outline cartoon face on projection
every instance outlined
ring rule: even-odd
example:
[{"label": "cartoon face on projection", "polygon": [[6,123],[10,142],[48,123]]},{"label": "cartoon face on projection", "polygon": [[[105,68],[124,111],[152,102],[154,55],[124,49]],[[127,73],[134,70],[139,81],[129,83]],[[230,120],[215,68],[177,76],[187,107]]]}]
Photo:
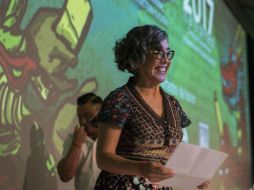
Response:
[{"label": "cartoon face on projection", "polygon": [[[57,100],[59,96],[72,91],[77,85],[77,80],[66,77],[66,72],[68,68],[76,65],[79,51],[82,44],[91,20],[91,7],[89,1],[78,0],[78,1],[67,0],[62,9],[41,8],[35,13],[24,31],[20,31],[19,27],[26,9],[27,0],[19,0],[17,1],[4,1],[0,4],[0,8],[3,13],[1,16],[0,31],[1,35],[0,40],[2,47],[2,55],[11,60],[7,64],[5,60],[1,64],[9,84],[12,84],[14,88],[24,91],[28,87],[27,92],[29,97],[37,98],[41,98],[35,102],[49,105]],[[28,107],[30,102],[27,101]]]},{"label": "cartoon face on projection", "polygon": [[28,27],[28,51],[31,57],[38,61],[40,68],[40,74],[32,78],[33,80],[33,86],[38,94],[42,97],[41,98],[49,103],[58,98],[60,92],[66,92],[72,90],[75,86],[75,80],[68,79],[65,75],[66,72],[69,67],[74,66],[77,62],[75,54],[67,48],[69,44],[64,44],[60,37],[56,33],[52,31],[53,26],[58,16],[56,12],[53,12],[40,10],[36,15]]},{"label": "cartoon face on projection", "polygon": [[[76,88],[77,84],[77,79],[69,79],[66,75],[67,70],[77,64],[77,58],[90,24],[92,11],[89,1],[79,0],[67,0],[62,8],[41,8],[32,16],[24,30],[21,30],[20,24],[26,11],[27,5],[27,0],[5,0],[0,3],[0,95],[0,105],[2,109],[0,122],[1,126],[13,126],[4,130],[13,130],[14,138],[18,139],[15,148],[8,149],[9,145],[4,145],[6,150],[2,155],[15,154],[19,148],[19,130],[23,127],[25,119],[30,119],[35,122],[44,127],[51,127],[54,122],[59,111],[60,105],[64,105],[66,98],[74,97],[79,94],[79,90],[87,89],[91,91],[91,83],[95,84],[93,79],[82,81],[79,89]],[[45,125],[45,123],[52,125]]]},{"label": "cartoon face on projection", "polygon": [[[40,9],[34,16],[27,29],[27,35],[28,51],[31,57],[38,62],[41,70],[39,75],[32,77],[32,86],[44,101],[49,104],[56,100],[59,96],[59,94],[70,92],[76,87],[77,83],[76,79],[70,79],[66,76],[66,72],[69,67],[74,67],[77,62],[77,55],[79,51],[81,43],[86,31],[85,29],[90,22],[89,17],[89,13],[80,15],[74,15],[73,4],[70,0],[64,9],[60,11],[45,9]],[[89,4],[83,2],[83,8],[86,9]],[[75,20],[79,20],[78,24],[75,25]],[[79,12],[86,13],[85,10]],[[80,6],[82,9],[82,2]]]}]

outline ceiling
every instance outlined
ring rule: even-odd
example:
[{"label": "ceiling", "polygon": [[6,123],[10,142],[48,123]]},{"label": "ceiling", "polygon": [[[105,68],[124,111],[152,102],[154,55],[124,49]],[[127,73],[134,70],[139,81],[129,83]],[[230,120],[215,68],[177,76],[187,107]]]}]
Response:
[{"label": "ceiling", "polygon": [[224,0],[224,1],[235,16],[252,39],[254,42],[254,0]]}]

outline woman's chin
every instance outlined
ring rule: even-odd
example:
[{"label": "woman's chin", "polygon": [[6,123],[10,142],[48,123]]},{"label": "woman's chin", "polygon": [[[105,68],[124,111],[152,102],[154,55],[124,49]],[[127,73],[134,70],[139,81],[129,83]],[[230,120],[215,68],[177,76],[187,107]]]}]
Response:
[{"label": "woman's chin", "polygon": [[156,81],[159,83],[161,83],[165,81],[166,77],[167,76],[158,76],[160,77],[156,77]]}]

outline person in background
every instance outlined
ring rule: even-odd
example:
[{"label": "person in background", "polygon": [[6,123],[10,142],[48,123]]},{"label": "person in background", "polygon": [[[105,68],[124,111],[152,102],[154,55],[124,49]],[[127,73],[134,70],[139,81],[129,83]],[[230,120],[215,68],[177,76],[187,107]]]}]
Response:
[{"label": "person in background", "polygon": [[74,133],[69,135],[67,139],[64,143],[63,157],[58,164],[57,168],[60,178],[63,182],[67,182],[75,176],[75,190],[89,190],[94,188],[94,185],[100,170],[97,165],[96,160],[97,129],[92,121],[95,119],[101,108],[102,103],[102,99],[98,96],[93,93],[88,93],[81,96],[77,98],[77,115],[79,123],[75,128]]},{"label": "person in background", "polygon": [[[173,176],[175,172],[168,168],[164,167],[164,165],[177,146],[182,140],[183,135],[182,128],[187,127],[191,122],[181,107],[177,99],[167,93],[160,87],[160,83],[166,79],[167,71],[171,67],[174,51],[169,46],[166,32],[154,25],[144,25],[132,28],[125,37],[116,42],[114,50],[116,63],[120,71],[127,71],[133,75],[126,84],[118,88],[110,93],[103,102],[102,109],[98,116],[98,128],[97,161],[98,165],[102,170],[96,182],[95,190],[119,189],[173,189],[170,187],[158,187],[157,182],[164,180]],[[197,187],[201,189],[207,187],[209,182],[205,182]]]}]

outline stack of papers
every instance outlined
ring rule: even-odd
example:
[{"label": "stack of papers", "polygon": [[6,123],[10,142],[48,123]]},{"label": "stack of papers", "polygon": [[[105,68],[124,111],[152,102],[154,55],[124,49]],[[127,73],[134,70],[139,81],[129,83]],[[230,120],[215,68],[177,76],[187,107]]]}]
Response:
[{"label": "stack of papers", "polygon": [[227,154],[219,151],[201,147],[196,145],[180,143],[171,157],[166,164],[166,167],[171,168],[175,172],[174,176],[168,179],[158,182],[160,187],[166,186],[167,187],[175,187],[179,190],[189,190],[196,189],[196,187],[206,181],[209,181],[214,175],[216,171],[228,156]]}]

